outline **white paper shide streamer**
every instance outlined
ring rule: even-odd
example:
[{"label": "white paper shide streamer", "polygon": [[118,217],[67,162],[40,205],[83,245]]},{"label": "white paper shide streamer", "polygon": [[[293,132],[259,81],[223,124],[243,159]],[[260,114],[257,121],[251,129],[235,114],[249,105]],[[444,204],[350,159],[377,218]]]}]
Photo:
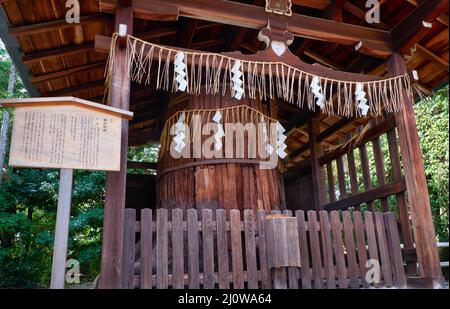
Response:
[{"label": "white paper shide streamer", "polygon": [[286,154],[285,150],[287,147],[286,143],[285,145],[286,135],[283,133],[285,132],[285,128],[278,122],[276,123],[277,135],[277,148],[276,152],[278,156],[282,159],[283,159],[287,156],[287,152]]},{"label": "white paper shide streamer", "polygon": [[237,60],[236,60],[233,65],[232,70],[231,68],[232,75],[232,79],[233,85],[232,89],[234,93],[234,98],[238,100],[240,100],[241,99],[244,92],[243,84],[243,80],[242,78],[243,74],[241,70],[241,61]]},{"label": "white paper shide streamer", "polygon": [[312,92],[314,95],[315,96],[316,104],[317,105],[319,106],[321,110],[324,108],[324,96],[322,93],[322,89],[320,85],[320,81],[319,77],[315,76],[314,76],[312,80],[310,85]]},{"label": "white paper shide streamer", "polygon": [[[402,95],[405,91],[412,97],[412,89],[408,73],[386,78],[375,77],[362,79],[356,74],[350,75],[341,80],[313,68],[303,69],[284,63],[282,59],[271,61],[260,61],[237,58],[231,55],[197,51],[188,51],[147,42],[131,36],[127,36],[127,72],[131,80],[138,83],[148,85],[156,78],[156,89],[167,91],[182,91],[192,95],[230,93],[233,98],[240,100],[245,96],[251,99],[279,98],[300,108],[317,109],[327,115],[336,115],[346,117],[352,117],[368,115],[381,115],[385,112],[398,112],[402,110]],[[105,92],[109,96],[115,64],[115,46],[119,40],[116,32],[111,43],[105,77],[107,85]]]},{"label": "white paper shide streamer", "polygon": [[221,111],[216,111],[215,115],[214,115],[212,120],[217,124],[217,131],[214,136],[215,142],[215,150],[217,151],[221,150],[223,145],[222,140],[222,139],[225,135],[224,131],[223,126],[220,121],[221,121],[222,116],[220,112]]},{"label": "white paper shide streamer", "polygon": [[263,144],[264,142],[266,152],[270,155],[273,153],[274,149],[270,143],[269,144],[269,139],[268,135],[267,126],[265,125],[263,117],[262,116],[260,122],[264,124],[262,128],[263,136]]},{"label": "white paper shide streamer", "polygon": [[186,70],[186,66],[184,62],[185,54],[181,51],[176,54],[175,58],[174,63],[175,68],[174,69],[176,76],[176,80],[178,84],[177,90],[181,91],[186,91],[187,85],[186,74],[187,76]]},{"label": "white paper shide streamer", "polygon": [[175,124],[175,134],[174,139],[173,139],[176,145],[175,145],[174,149],[179,153],[181,153],[186,145],[185,141],[184,140],[186,136],[185,132],[186,128],[184,121],[185,121],[185,112],[181,113],[179,118],[177,122]]},{"label": "white paper shide streamer", "polygon": [[355,94],[358,105],[357,105],[360,110],[362,115],[365,116],[367,115],[369,109],[369,105],[367,105],[366,92],[364,91],[363,84],[361,83],[357,83],[356,86]]}]

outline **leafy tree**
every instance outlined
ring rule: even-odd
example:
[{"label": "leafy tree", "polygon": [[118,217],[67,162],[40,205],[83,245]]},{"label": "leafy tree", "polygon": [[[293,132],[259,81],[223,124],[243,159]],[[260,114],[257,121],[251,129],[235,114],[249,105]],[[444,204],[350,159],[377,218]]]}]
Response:
[{"label": "leafy tree", "polygon": [[415,105],[415,111],[417,118],[417,124],[427,180],[436,232],[440,241],[449,241],[449,92],[448,85],[438,91],[435,96],[423,100]]}]

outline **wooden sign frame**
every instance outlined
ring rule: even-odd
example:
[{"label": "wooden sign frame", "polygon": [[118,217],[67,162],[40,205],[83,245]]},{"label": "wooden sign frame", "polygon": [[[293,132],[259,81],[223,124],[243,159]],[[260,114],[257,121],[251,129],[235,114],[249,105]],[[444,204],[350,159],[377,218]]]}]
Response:
[{"label": "wooden sign frame", "polygon": [[10,160],[9,165],[17,167],[75,169],[115,171],[120,170],[120,143],[122,119],[132,119],[133,113],[108,106],[72,97],[55,97],[53,98],[40,98],[10,99],[1,101],[3,107],[12,107],[16,109],[11,141]]},{"label": "wooden sign frame", "polygon": [[[14,120],[10,151],[10,165],[22,167],[61,168],[58,200],[50,289],[64,289],[71,203],[73,176],[73,169],[100,170],[119,171],[120,167],[121,132],[123,120],[129,120],[134,116],[132,112],[127,111],[73,97],[52,97],[48,98],[32,98],[0,100],[0,106],[16,108]],[[49,153],[53,158],[58,156],[59,162],[42,160]],[[99,143],[112,142],[118,144],[102,148]],[[102,151],[107,163],[102,159],[102,164],[91,164],[97,163]],[[95,152],[86,148],[93,145],[98,148]],[[45,153],[50,145],[51,152]],[[90,158],[87,162],[84,157]],[[97,157],[97,161],[91,159]]]}]

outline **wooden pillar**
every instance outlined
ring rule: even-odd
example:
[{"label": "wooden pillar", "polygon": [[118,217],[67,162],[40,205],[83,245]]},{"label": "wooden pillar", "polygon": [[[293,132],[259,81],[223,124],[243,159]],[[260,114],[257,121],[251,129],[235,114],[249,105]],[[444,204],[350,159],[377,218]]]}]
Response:
[{"label": "wooden pillar", "polygon": [[325,182],[324,178],[323,169],[319,162],[319,159],[322,153],[322,148],[321,144],[317,141],[317,137],[320,132],[320,128],[319,121],[314,118],[309,119],[308,128],[309,140],[310,152],[311,166],[312,176],[312,180],[314,204],[316,210],[322,210],[323,205],[325,204],[326,198]]},{"label": "wooden pillar", "polygon": [[[442,275],[436,241],[435,231],[433,223],[429,197],[417,130],[412,98],[407,95],[406,90],[403,90],[403,109],[395,114],[395,118],[398,132],[406,185],[414,233],[420,276],[426,279],[431,280],[433,287],[442,286],[444,282]],[[401,75],[407,72],[406,62],[400,54],[394,53],[388,61],[388,69],[392,75]]]},{"label": "wooden pillar", "polygon": [[55,289],[64,289],[65,277],[66,261],[68,241],[71,204],[72,191],[73,173],[73,169],[61,169],[60,176],[57,211],[55,234],[52,266],[51,283],[50,288]]},{"label": "wooden pillar", "polygon": [[[101,274],[99,282],[99,288],[121,288],[121,277],[123,246],[124,216],[126,185],[127,161],[128,135],[128,120],[122,120],[121,153],[121,169],[117,172],[107,172],[106,179],[106,190],[104,216],[103,235],[101,265]],[[125,71],[126,65],[126,49],[118,46],[116,48],[110,93],[110,105],[125,110],[129,110],[130,96],[130,81]],[[120,23],[127,25],[127,34],[133,34],[133,11],[131,7],[123,7],[119,6],[116,12],[115,23],[115,31],[118,32]]]}]

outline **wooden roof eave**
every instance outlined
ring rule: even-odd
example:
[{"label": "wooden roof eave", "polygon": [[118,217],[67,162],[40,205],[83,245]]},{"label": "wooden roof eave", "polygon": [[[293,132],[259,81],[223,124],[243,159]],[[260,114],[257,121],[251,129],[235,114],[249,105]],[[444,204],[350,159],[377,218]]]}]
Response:
[{"label": "wooden roof eave", "polygon": [[21,60],[21,54],[22,54],[20,45],[17,40],[10,34],[9,29],[10,24],[4,10],[2,6],[0,6],[0,38],[3,42],[13,62],[24,85],[30,96],[39,96],[39,93],[36,87],[30,80],[30,76],[29,69]]}]

